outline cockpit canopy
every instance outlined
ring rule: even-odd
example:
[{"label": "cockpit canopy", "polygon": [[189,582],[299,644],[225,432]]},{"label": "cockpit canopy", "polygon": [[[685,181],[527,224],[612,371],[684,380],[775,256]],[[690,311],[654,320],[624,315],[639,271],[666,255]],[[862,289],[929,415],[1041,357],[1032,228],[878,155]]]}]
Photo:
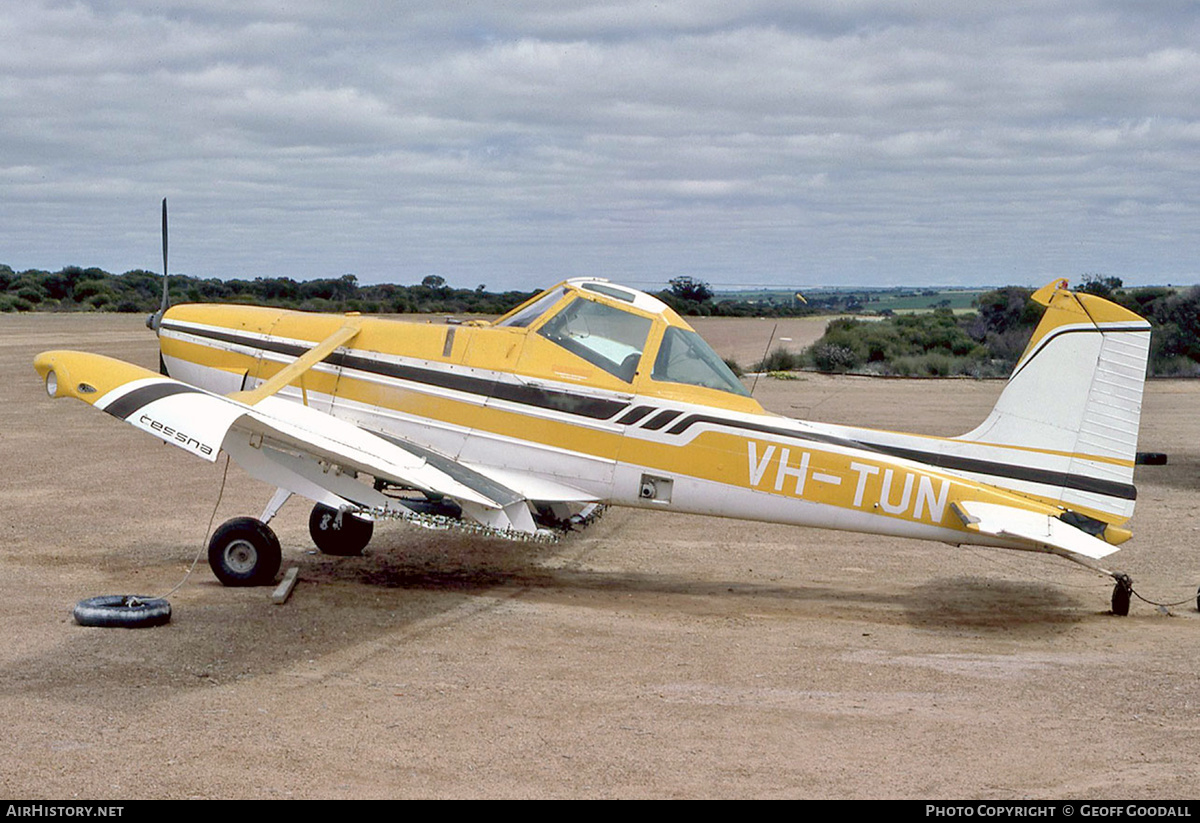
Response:
[{"label": "cockpit canopy", "polygon": [[626,382],[633,381],[653,324],[651,319],[607,304],[576,296],[568,304],[539,327],[537,333],[551,341]]},{"label": "cockpit canopy", "polygon": [[[571,280],[547,290],[498,320],[496,327],[528,328],[540,336],[624,382],[632,384],[638,375],[648,373],[650,381],[695,386],[749,397],[745,388],[725,363],[700,336],[662,302],[647,294],[599,280]],[[644,359],[648,365],[639,370]]]}]

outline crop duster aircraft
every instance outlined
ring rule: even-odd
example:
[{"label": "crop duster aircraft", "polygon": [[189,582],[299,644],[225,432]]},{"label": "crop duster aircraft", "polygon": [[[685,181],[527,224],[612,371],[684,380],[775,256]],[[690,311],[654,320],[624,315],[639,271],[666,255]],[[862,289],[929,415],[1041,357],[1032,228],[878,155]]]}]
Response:
[{"label": "crop duster aircraft", "polygon": [[1113,612],[1128,613],[1130,580],[1097,564],[1132,535],[1125,525],[1134,510],[1133,470],[1150,328],[1145,320],[1108,301],[1052,283],[1032,296],[1047,309],[994,408],[982,425],[959,437],[933,437],[795,420],[766,412],[702,338],[674,311],[650,295],[599,279],[572,279],[554,286],[494,322],[434,325],[355,315],[333,316],[237,305],[177,305],[150,317],[160,341],[161,373],[91,353],[46,351],[35,362],[51,397],[74,397],[209,462],[223,450],[247,472],[279,489],[260,517],[232,519],[214,532],[208,554],[213,573],[228,586],[272,583],[281,563],[281,546],[267,523],[292,494],[315,502],[309,526],[316,546],[332,555],[361,553],[377,519],[398,518],[534,539],[585,520],[600,504],[637,507],[1058,554],[1115,578]]}]

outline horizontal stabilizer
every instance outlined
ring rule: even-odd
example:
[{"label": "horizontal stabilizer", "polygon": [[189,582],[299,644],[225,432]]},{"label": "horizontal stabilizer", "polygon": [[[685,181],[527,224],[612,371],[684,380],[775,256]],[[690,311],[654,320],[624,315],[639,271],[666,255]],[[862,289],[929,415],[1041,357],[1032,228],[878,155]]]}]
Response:
[{"label": "horizontal stabilizer", "polygon": [[961,501],[952,504],[959,513],[968,529],[997,537],[1033,543],[1029,548],[1079,555],[1098,560],[1117,551],[1116,547],[1096,538],[1050,514],[997,504],[972,501]]}]

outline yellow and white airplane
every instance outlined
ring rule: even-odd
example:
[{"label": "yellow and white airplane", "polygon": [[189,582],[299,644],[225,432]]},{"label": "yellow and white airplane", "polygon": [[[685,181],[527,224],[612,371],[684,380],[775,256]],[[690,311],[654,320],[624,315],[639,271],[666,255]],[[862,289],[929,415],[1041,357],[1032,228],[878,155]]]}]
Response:
[{"label": "yellow and white airplane", "polygon": [[250,474],[280,489],[259,518],[236,518],[216,530],[209,549],[210,567],[227,586],[273,582],[281,562],[280,545],[267,523],[293,493],[315,501],[310,532],[323,552],[360,553],[379,518],[402,518],[533,539],[586,519],[599,505],[618,505],[1054,553],[1114,577],[1113,612],[1129,612],[1130,579],[1096,564],[1132,535],[1125,525],[1134,510],[1133,470],[1150,331],[1147,321],[1110,302],[1051,283],[1033,296],[1048,309],[992,412],[978,428],[959,437],[944,438],[805,422],[767,413],[694,330],[658,298],[600,279],[574,279],[548,289],[495,322],[434,325],[354,315],[336,316],[232,305],[178,305],[151,317],[160,339],[161,374],[95,354],[55,350],[38,355],[35,365],[52,397],[75,397],[201,458],[214,462],[223,449]]}]

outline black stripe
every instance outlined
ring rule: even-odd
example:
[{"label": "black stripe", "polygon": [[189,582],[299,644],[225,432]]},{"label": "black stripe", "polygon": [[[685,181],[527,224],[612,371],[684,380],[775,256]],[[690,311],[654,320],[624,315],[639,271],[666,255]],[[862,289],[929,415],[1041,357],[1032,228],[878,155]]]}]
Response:
[{"label": "black stripe", "polygon": [[291,355],[298,357],[307,351],[305,347],[282,343],[278,341],[269,340],[265,341],[236,334],[208,329],[196,329],[168,322],[164,322],[161,327],[168,330],[254,348],[268,350]]},{"label": "black stripe", "polygon": [[637,406],[616,421],[618,425],[630,425],[636,423],[643,418],[655,410],[655,407],[649,406]]},{"label": "black stripe", "polygon": [[1118,326],[1102,328],[1097,327],[1085,328],[1062,328],[1051,331],[1038,344],[1034,351],[1009,377],[1010,381],[1018,375],[1036,357],[1043,352],[1051,341],[1062,335],[1073,333],[1098,333],[1103,334],[1109,332],[1149,332],[1150,328],[1143,326]]},{"label": "black stripe", "polygon": [[643,429],[655,431],[661,429],[681,414],[683,412],[676,410],[667,410],[658,414],[642,426]]},{"label": "black stripe", "polygon": [[895,456],[913,460],[938,467],[1073,489],[1128,500],[1136,500],[1136,490],[1134,486],[1082,475],[1074,475],[1064,472],[1026,467],[952,455],[948,455],[877,444],[870,444],[871,448]]},{"label": "black stripe", "polygon": [[824,443],[900,457],[936,467],[1083,491],[1126,500],[1136,500],[1136,488],[1132,485],[1086,476],[964,457],[841,438],[814,433],[803,433],[776,427],[725,419],[707,415],[689,415],[668,430],[667,434],[678,435],[696,423],[706,423],[806,441]]},{"label": "black stripe", "polygon": [[[321,361],[331,365],[359,371],[516,403],[553,410],[597,420],[608,420],[629,407],[627,402],[586,396],[546,388],[508,383],[492,378],[484,378],[401,364],[387,363],[356,355],[341,354],[335,351]],[[163,325],[170,330],[295,357],[303,355],[309,348],[272,340],[260,340],[226,332],[182,327],[168,323]]]},{"label": "black stripe", "polygon": [[110,414],[120,419],[126,419],[148,404],[165,397],[183,393],[203,393],[200,389],[181,383],[164,381],[139,388],[129,392],[106,406],[104,410]]},{"label": "black stripe", "polygon": [[551,409],[598,420],[607,420],[628,408],[630,403],[572,394],[568,392],[496,381],[493,385],[492,397],[521,404]]}]

